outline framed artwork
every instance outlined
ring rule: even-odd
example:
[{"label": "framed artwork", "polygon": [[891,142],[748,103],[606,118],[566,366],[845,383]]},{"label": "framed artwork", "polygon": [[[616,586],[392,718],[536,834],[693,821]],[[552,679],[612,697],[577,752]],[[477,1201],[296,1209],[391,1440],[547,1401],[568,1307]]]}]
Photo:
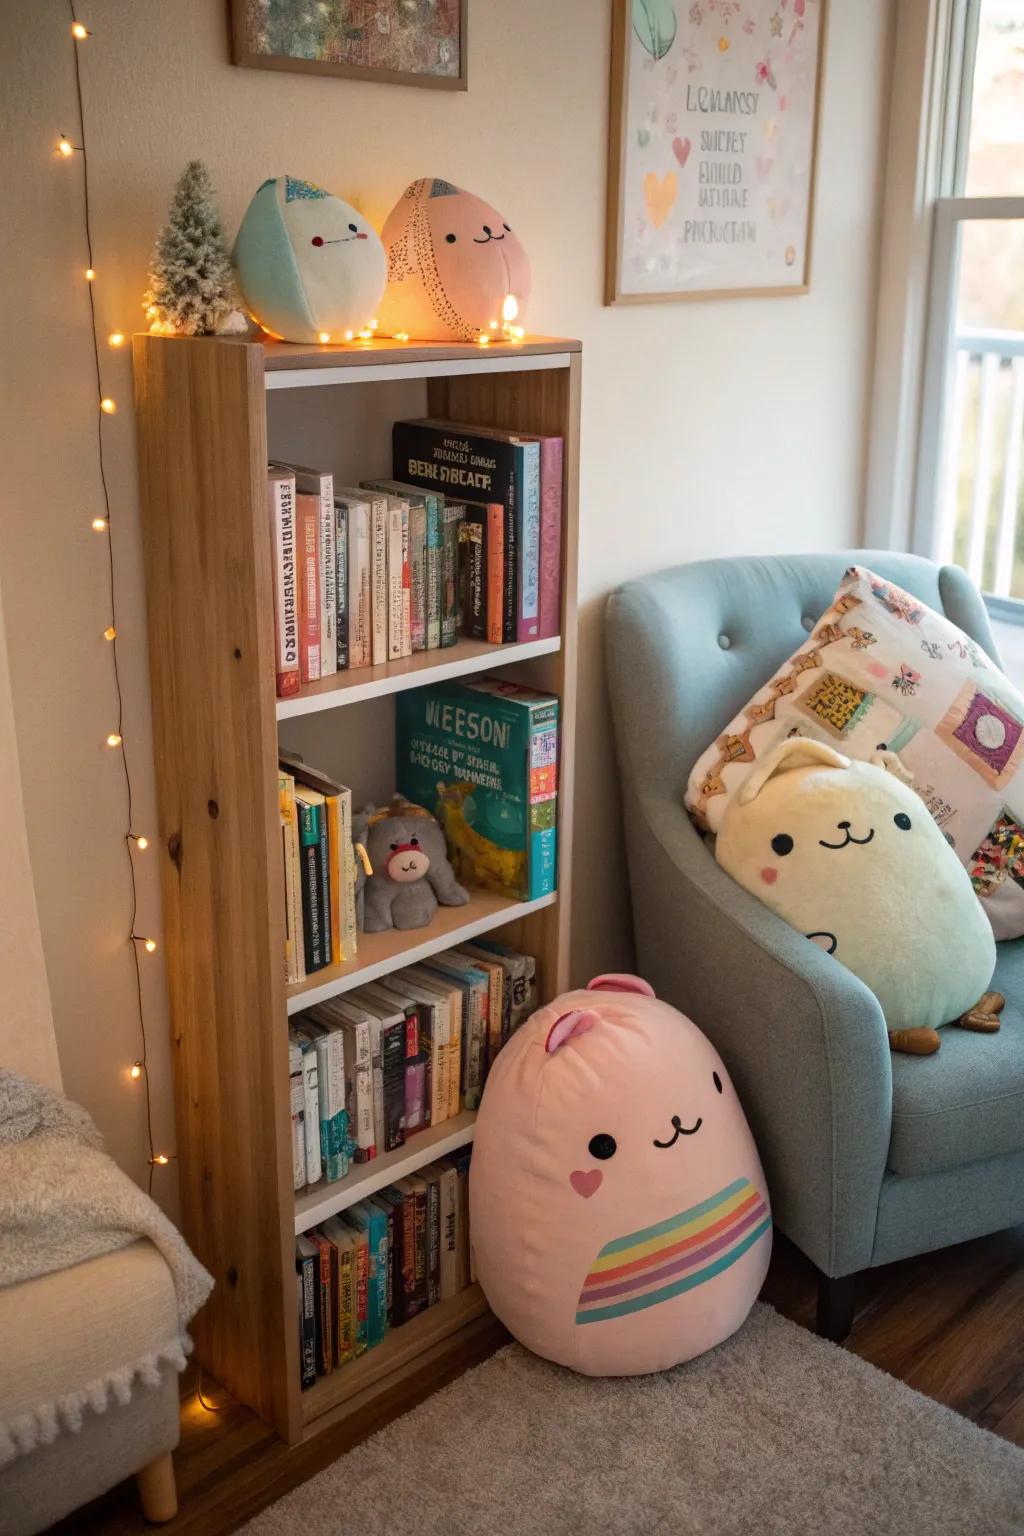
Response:
[{"label": "framed artwork", "polygon": [[454,90],[467,89],[467,0],[231,0],[233,61],[242,66],[316,73]]},{"label": "framed artwork", "polygon": [[809,289],[814,180],[823,60],[826,0],[614,0],[613,15],[606,288],[607,304],[702,297],[806,293]]}]

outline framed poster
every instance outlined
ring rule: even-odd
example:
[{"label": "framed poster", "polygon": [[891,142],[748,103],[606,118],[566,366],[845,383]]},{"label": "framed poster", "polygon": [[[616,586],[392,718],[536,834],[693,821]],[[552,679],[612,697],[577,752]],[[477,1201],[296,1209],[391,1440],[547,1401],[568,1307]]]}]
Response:
[{"label": "framed poster", "polygon": [[467,89],[467,0],[315,0],[231,0],[233,62],[242,66],[317,73],[454,90]]},{"label": "framed poster", "polygon": [[816,150],[823,57],[825,0],[614,0],[613,19],[606,290],[607,304],[700,297],[804,293],[808,291]]}]

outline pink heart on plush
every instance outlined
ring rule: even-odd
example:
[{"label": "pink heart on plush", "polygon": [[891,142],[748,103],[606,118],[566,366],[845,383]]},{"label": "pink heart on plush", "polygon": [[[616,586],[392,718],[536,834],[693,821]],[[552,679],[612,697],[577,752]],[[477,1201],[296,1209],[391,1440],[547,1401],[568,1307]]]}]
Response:
[{"label": "pink heart on plush", "polygon": [[599,1188],[603,1180],[603,1173],[598,1169],[590,1170],[575,1170],[570,1175],[570,1183],[574,1191],[585,1199],[589,1199]]},{"label": "pink heart on plush", "polygon": [[672,149],[681,167],[685,166],[689,156],[692,145],[689,138],[682,139],[677,135],[672,142]]}]

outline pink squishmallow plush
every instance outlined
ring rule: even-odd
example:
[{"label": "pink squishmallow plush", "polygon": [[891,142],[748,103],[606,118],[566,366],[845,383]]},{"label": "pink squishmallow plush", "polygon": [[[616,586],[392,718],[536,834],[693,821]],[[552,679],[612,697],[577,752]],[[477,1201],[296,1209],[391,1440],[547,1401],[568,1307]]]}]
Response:
[{"label": "pink squishmallow plush", "polygon": [[485,201],[441,179],[423,178],[408,186],[387,218],[381,235],[388,259],[387,287],[378,311],[382,335],[406,334],[414,339],[475,341],[480,334],[493,334],[491,322],[522,320],[531,285],[530,263],[517,236],[502,215]]},{"label": "pink squishmallow plush", "polygon": [[491,1308],[518,1339],[534,1352],[588,1375],[630,1375],[662,1370],[697,1356],[730,1336],[744,1322],[766,1275],[771,1247],[771,1214],[760,1161],[741,1107],[718,1053],[690,1020],[655,996],[646,982],[629,975],[597,977],[586,990],[567,993],[533,1015],[500,1053],[489,1076],[478,1117],[470,1176],[470,1227],[478,1277]]}]

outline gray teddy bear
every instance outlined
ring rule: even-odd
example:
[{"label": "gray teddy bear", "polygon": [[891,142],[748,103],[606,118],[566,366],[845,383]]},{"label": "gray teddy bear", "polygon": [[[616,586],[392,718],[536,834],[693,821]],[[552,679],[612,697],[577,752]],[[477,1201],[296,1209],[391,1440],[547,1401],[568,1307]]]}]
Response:
[{"label": "gray teddy bear", "polygon": [[369,933],[392,929],[411,929],[429,925],[439,903],[450,906],[467,904],[470,895],[456,880],[447,855],[444,834],[437,820],[421,807],[396,794],[386,808],[375,810],[371,805],[353,820],[353,840],[364,843],[373,873],[367,877],[362,892],[362,930]]}]

